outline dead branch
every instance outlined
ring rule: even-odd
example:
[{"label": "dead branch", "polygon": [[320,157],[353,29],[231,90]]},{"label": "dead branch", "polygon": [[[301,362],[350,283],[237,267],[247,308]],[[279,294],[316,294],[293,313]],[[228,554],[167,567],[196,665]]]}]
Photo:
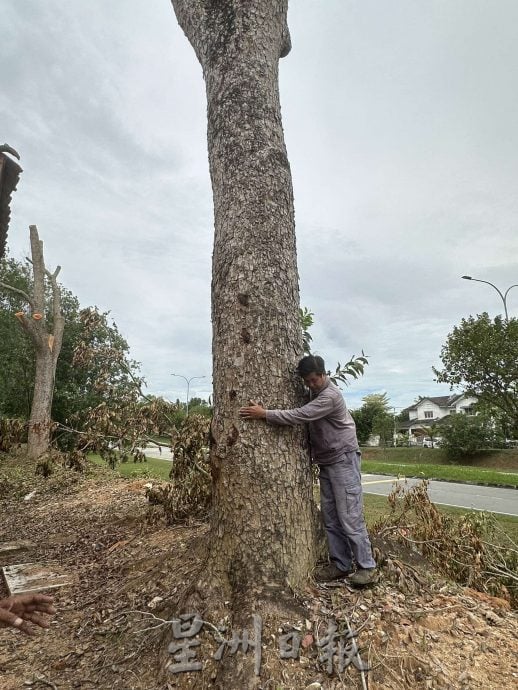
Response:
[{"label": "dead branch", "polygon": [[32,298],[24,291],[20,289],[0,281],[0,287],[13,293],[20,295],[31,307],[34,312],[34,304]]}]

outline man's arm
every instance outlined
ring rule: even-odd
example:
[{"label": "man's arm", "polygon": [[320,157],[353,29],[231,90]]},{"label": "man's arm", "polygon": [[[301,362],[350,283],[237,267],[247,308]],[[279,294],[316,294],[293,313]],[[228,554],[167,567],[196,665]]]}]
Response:
[{"label": "man's arm", "polygon": [[265,419],[269,423],[281,425],[296,425],[303,424],[320,419],[328,415],[333,409],[334,405],[332,397],[328,395],[323,391],[319,396],[302,407],[289,410],[268,410],[250,400],[250,406],[241,408],[239,412],[240,416],[244,418],[255,419]]}]

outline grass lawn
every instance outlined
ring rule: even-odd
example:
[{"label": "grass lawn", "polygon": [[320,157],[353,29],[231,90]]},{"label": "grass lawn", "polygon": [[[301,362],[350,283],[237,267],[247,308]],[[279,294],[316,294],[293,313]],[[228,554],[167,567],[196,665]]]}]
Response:
[{"label": "grass lawn", "polygon": [[[146,462],[136,462],[131,461],[118,464],[114,471],[122,477],[131,478],[155,478],[168,480],[171,467],[171,462],[166,460],[152,458],[148,458]],[[107,468],[107,463],[99,456],[93,454],[89,456],[90,460],[99,466]]]},{"label": "grass lawn", "polygon": [[[363,494],[365,518],[369,527],[373,525],[377,520],[390,513],[390,508],[386,497],[369,494]],[[499,524],[512,540],[518,543],[518,517],[494,514]],[[440,511],[459,516],[471,511],[464,509],[440,505],[436,505]]]},{"label": "grass lawn", "polygon": [[412,464],[405,462],[381,462],[362,460],[362,471],[366,473],[392,475],[443,480],[455,482],[467,482],[476,484],[501,486],[518,488],[518,472],[510,470],[505,471],[468,466],[444,464]]},{"label": "grass lawn", "polygon": [[[396,462],[389,456],[385,462],[377,461],[362,460],[362,471],[366,473],[390,475],[465,482],[486,485],[493,485],[518,488],[518,471],[507,470],[501,470],[445,464],[412,464],[408,462]],[[172,462],[166,460],[149,458],[146,463],[136,463],[132,462],[122,463],[117,466],[116,470],[120,476],[138,478],[147,477],[168,480]],[[105,462],[98,456],[92,455],[92,461],[101,466],[106,466]]]},{"label": "grass lawn", "polygon": [[[518,450],[488,452],[479,454],[470,466],[454,465],[447,462],[443,449],[403,448],[362,448],[362,470],[366,473],[466,482],[484,485],[491,485],[518,488]],[[119,464],[116,471],[123,477],[152,477],[167,480],[171,466],[171,461],[149,458],[146,463],[127,462]],[[103,460],[97,456],[91,456],[94,462],[102,466],[106,466]]]},{"label": "grass lawn", "polygon": [[[453,464],[448,460],[445,450],[441,448],[403,447],[390,448],[376,447],[361,447],[362,455],[364,461],[406,464],[430,464],[434,465]],[[518,471],[518,449],[499,449],[493,450],[480,451],[463,464],[467,466],[506,471]]]},{"label": "grass lawn", "polygon": [[[168,480],[171,462],[165,460],[149,458],[147,463],[135,463],[131,462],[119,464],[114,472],[126,478],[156,478],[164,480]],[[365,513],[368,524],[372,524],[379,518],[389,512],[389,505],[386,497],[369,494],[364,494]],[[498,515],[498,520],[509,533],[512,538],[518,541],[518,517]],[[460,515],[469,512],[461,508],[439,506],[439,509],[454,514]],[[106,463],[98,456],[92,454],[91,459],[95,464],[106,467]],[[457,467],[447,466],[447,469],[463,469]]]}]

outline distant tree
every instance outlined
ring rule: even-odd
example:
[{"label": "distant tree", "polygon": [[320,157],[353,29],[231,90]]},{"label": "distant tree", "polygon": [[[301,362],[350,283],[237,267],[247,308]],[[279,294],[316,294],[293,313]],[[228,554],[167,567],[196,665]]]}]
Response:
[{"label": "distant tree", "polygon": [[351,410],[351,414],[355,422],[358,442],[360,446],[366,445],[372,432],[373,417],[369,414],[371,412],[362,407],[355,410]]},{"label": "distant tree", "polygon": [[450,416],[449,420],[441,426],[442,447],[446,450],[448,458],[453,461],[465,461],[476,452],[484,449],[504,447],[504,437],[499,427],[490,416],[484,414],[474,415],[456,414]]},{"label": "distant tree", "polygon": [[388,441],[393,435],[393,417],[389,414],[390,402],[386,393],[381,394],[371,394],[367,395],[362,398],[363,406],[357,410],[351,411],[356,424],[359,445],[365,445],[372,434],[380,434],[380,440],[384,445],[388,445]]},{"label": "distant tree", "polygon": [[406,409],[402,411],[396,416],[396,420],[399,422],[404,422],[409,421],[409,411],[410,410]]},{"label": "distant tree", "polygon": [[30,263],[22,264],[12,259],[8,258],[0,261],[0,280],[9,285],[16,288],[17,292],[0,289],[0,415],[29,419],[34,383],[34,349],[31,342],[14,318],[14,314],[21,311],[26,307],[25,299],[21,294],[30,292],[31,276]]},{"label": "distant tree", "polygon": [[456,386],[463,387],[467,393],[473,394],[484,404],[498,408],[506,418],[516,437],[518,433],[518,320],[514,318],[505,321],[500,315],[491,320],[487,313],[461,320],[460,326],[454,327],[441,351],[442,370],[434,369],[438,382],[450,384],[452,388]]},{"label": "distant tree", "polygon": [[[29,418],[34,385],[35,359],[33,343],[26,333],[12,317],[26,308],[26,301],[23,295],[32,292],[32,273],[30,261],[20,262],[10,257],[0,261],[0,278],[2,282],[14,287],[17,291],[0,291],[0,414],[12,417]],[[58,285],[61,295],[61,310],[67,325],[63,334],[63,341],[56,369],[55,386],[52,410],[52,419],[59,418],[60,400],[68,406],[74,400],[70,390],[64,391],[70,385],[77,371],[72,365],[73,351],[77,341],[79,306],[77,298],[62,285]],[[45,318],[48,323],[52,323],[52,292],[47,283],[45,297],[46,308]]]},{"label": "distant tree", "polygon": [[435,448],[436,438],[439,434],[440,425],[435,422],[427,426],[421,427],[425,435],[430,438],[431,442],[431,448]]},{"label": "distant tree", "polygon": [[[139,365],[129,358],[129,346],[120,333],[115,323],[110,323],[107,312],[101,312],[95,307],[80,309],[71,349],[71,357],[65,365],[71,376],[65,380],[62,391],[63,403],[59,420],[62,430],[71,430],[72,437],[61,436],[61,445],[73,443],[74,434],[79,433],[85,437],[83,447],[104,445],[108,447],[125,438],[129,444],[138,445],[141,423],[145,419],[156,416],[149,411],[161,410],[156,419],[166,415],[172,405],[161,399],[147,399],[142,390],[143,380],[139,375]],[[147,428],[156,434],[160,431],[158,422],[153,421]],[[62,419],[63,412],[67,418]]]},{"label": "distant tree", "polygon": [[366,395],[362,398],[362,402],[367,406],[380,412],[388,413],[390,406],[390,401],[386,392],[382,393],[375,393]]},{"label": "distant tree", "polygon": [[102,312],[96,307],[89,307],[80,310],[78,315],[77,330],[74,338],[71,365],[77,373],[73,381],[75,397],[84,401],[80,408],[91,407],[102,402],[109,402],[129,396],[133,399],[142,382],[139,373],[139,364],[129,358],[129,345],[114,322],[109,320],[109,312]]},{"label": "distant tree", "polygon": [[377,414],[374,418],[372,426],[372,434],[379,436],[379,442],[381,446],[385,447],[394,445],[394,416],[384,411]]},{"label": "distant tree", "polygon": [[[57,363],[61,348],[65,321],[61,308],[61,293],[57,281],[57,276],[60,271],[59,265],[53,273],[46,268],[43,251],[43,243],[39,238],[37,228],[33,224],[30,228],[32,279],[32,289],[30,293],[7,283],[0,282],[0,287],[23,298],[27,309],[18,311],[15,315],[24,331],[32,343],[35,355],[35,363],[34,384],[28,430],[28,456],[35,460],[47,451],[50,437],[51,413]],[[46,284],[48,280],[51,293],[50,302],[47,301]],[[47,320],[47,307],[50,313]]]},{"label": "distant tree", "polygon": [[189,402],[189,415],[200,415],[206,417],[211,417],[213,412],[212,406],[207,400],[197,397],[192,397]]},{"label": "distant tree", "polygon": [[[129,358],[129,346],[114,323],[109,320],[108,313],[102,313],[96,308],[81,309],[78,299],[60,284],[61,311],[66,322],[60,355],[57,362],[51,416],[53,422],[82,431],[87,421],[87,413],[103,403],[114,407],[135,394],[134,380],[140,383],[138,365]],[[0,279],[17,290],[0,291],[0,415],[29,419],[35,380],[35,355],[34,344],[24,329],[20,328],[13,315],[26,309],[25,295],[32,292],[32,272],[30,262],[19,262],[11,258],[0,261]],[[45,295],[45,322],[52,323],[52,289],[47,283]],[[62,431],[58,431],[61,445],[65,440]]]}]

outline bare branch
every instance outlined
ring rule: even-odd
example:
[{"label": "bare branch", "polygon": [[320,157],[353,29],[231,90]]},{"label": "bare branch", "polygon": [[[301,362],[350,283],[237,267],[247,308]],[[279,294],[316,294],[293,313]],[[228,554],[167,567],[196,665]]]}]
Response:
[{"label": "bare branch", "polygon": [[37,227],[34,224],[29,227],[30,233],[31,253],[32,259],[34,278],[33,296],[34,300],[34,304],[37,311],[44,313],[45,299],[45,289],[44,278],[46,269],[45,266],[43,251],[43,243],[39,238]]},{"label": "bare branch", "polygon": [[0,281],[0,287],[1,287],[11,292],[15,293],[19,295],[33,308],[34,308],[32,299],[26,292],[18,288],[9,285]]},{"label": "bare branch", "polygon": [[61,292],[57,280],[57,276],[62,268],[58,265],[53,274],[45,268],[45,273],[50,282],[53,296],[52,302],[53,314],[53,334],[54,338],[53,347],[55,347],[57,352],[59,352],[61,348],[62,339],[65,321],[61,309]]}]

